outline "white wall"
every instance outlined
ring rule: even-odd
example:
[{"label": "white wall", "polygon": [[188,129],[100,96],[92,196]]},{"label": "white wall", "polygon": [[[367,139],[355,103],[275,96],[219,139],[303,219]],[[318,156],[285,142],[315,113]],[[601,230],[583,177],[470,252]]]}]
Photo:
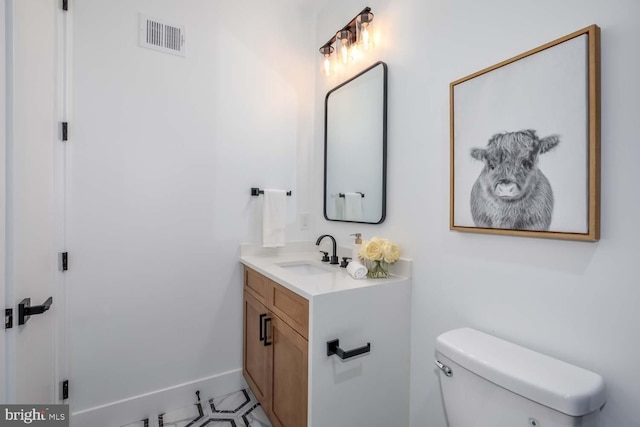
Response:
[{"label": "white wall", "polygon": [[[298,212],[308,211],[308,165],[313,132],[314,16],[298,3],[280,0],[263,7],[247,0],[228,2],[203,0],[180,2],[173,0],[81,0],[73,3],[73,108],[68,157],[69,184],[68,233],[71,342],[72,410],[78,411],[241,368],[242,310],[242,279],[238,259],[240,242],[259,242],[261,198],[249,197],[250,187],[281,188],[294,191],[289,203],[286,237],[290,241],[310,239],[309,231],[299,231]],[[187,56],[182,58],[138,47],[138,12],[167,22],[186,26]]]},{"label": "white wall", "polygon": [[[366,238],[378,234],[398,242],[406,257],[414,258],[412,342],[412,426],[445,427],[445,422],[437,376],[433,365],[434,341],[441,332],[464,326],[477,328],[602,374],[607,383],[610,398],[602,416],[604,427],[636,426],[640,417],[640,381],[637,302],[640,297],[637,274],[640,242],[634,223],[640,215],[640,171],[636,161],[640,157],[638,108],[640,52],[637,48],[640,6],[635,0],[595,1],[513,1],[371,0],[367,4],[354,0],[334,0],[318,17],[316,43],[318,47],[366,5],[372,7],[384,41],[373,60],[385,60],[389,66],[388,210],[386,222],[379,226],[331,223],[322,220],[322,122],[324,93],[334,85],[317,72],[313,191],[314,233],[331,233],[343,244],[352,244],[348,234],[361,230]],[[602,27],[602,240],[594,244],[455,233],[448,230],[449,210],[449,82],[594,23]],[[315,56],[319,71],[322,56]]]}]

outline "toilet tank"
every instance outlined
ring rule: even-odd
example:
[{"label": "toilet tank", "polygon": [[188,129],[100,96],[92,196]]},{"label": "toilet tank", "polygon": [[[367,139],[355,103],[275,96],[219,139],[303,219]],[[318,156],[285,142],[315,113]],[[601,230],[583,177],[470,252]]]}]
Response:
[{"label": "toilet tank", "polygon": [[594,427],[598,425],[599,413],[606,400],[604,381],[600,375],[470,328],[464,328],[447,332],[439,336],[436,343],[436,363],[440,368],[440,382],[449,427]]}]

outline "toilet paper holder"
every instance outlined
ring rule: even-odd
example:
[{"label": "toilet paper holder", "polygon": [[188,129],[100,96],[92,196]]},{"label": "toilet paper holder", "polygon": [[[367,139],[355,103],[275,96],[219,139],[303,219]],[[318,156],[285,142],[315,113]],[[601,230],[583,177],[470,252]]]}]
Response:
[{"label": "toilet paper holder", "polygon": [[337,355],[340,359],[344,360],[352,358],[366,353],[370,353],[372,344],[368,343],[364,346],[351,350],[346,351],[339,347],[339,339],[335,339],[327,342],[327,356]]}]

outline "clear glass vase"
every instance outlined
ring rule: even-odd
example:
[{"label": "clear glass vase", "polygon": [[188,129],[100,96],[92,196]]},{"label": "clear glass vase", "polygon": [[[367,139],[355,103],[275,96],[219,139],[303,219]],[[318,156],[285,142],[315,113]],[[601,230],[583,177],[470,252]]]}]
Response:
[{"label": "clear glass vase", "polygon": [[367,278],[387,278],[389,269],[389,263],[382,260],[377,261],[373,260],[365,260],[365,265],[368,269]]}]

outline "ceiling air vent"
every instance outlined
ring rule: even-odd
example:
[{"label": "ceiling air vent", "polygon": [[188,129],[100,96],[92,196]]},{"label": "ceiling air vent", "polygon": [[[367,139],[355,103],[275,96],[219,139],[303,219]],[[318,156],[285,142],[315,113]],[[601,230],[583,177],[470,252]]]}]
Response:
[{"label": "ceiling air vent", "polygon": [[157,50],[163,52],[181,56],[185,56],[185,30],[184,26],[171,25],[144,15],[140,14],[140,18],[139,43],[141,47]]}]

